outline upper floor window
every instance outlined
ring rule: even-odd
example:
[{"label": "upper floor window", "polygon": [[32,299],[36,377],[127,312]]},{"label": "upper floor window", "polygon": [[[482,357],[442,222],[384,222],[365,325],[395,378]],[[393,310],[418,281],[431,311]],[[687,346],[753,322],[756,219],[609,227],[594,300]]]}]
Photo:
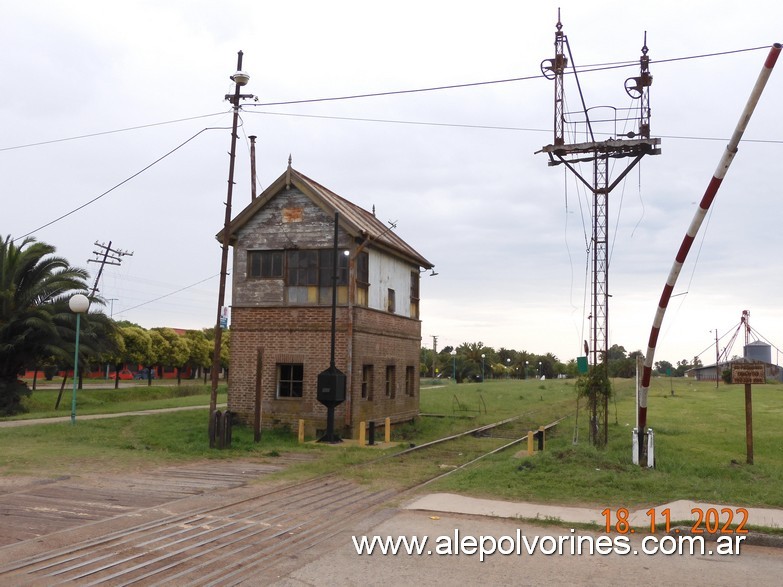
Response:
[{"label": "upper floor window", "polygon": [[286,257],[287,265],[287,276],[286,285],[291,286],[314,286],[318,285],[318,260],[319,258],[317,250],[295,250],[291,251],[287,251]]},{"label": "upper floor window", "polygon": [[[287,260],[288,276],[287,285],[314,286],[331,286],[334,273],[333,265],[334,251],[330,249],[323,249],[319,250],[293,250],[287,252]],[[338,258],[337,285],[346,285],[348,280],[348,256],[342,251],[338,251],[337,260]]]},{"label": "upper floor window", "polygon": [[410,318],[419,319],[419,299],[420,279],[420,275],[418,271],[413,271],[410,275]]},{"label": "upper floor window", "polygon": [[[334,270],[333,267],[334,249],[321,249],[319,250],[290,250],[285,253],[285,284],[287,288],[287,298],[289,303],[301,304],[327,304],[331,303]],[[347,295],[348,269],[348,259],[343,251],[338,251],[337,285],[338,289],[338,303],[345,303]]]},{"label": "upper floor window", "polygon": [[[282,279],[287,292],[286,297],[289,304],[330,304],[332,300],[333,279],[335,274],[334,263],[334,249],[258,251],[248,250],[247,255],[247,278],[252,279]],[[367,306],[369,302],[369,255],[365,250],[355,257],[356,293],[354,302],[358,305]],[[349,271],[351,260],[346,250],[339,250],[337,257],[337,302],[344,305],[348,300]]]},{"label": "upper floor window", "polygon": [[362,306],[369,306],[369,256],[367,252],[363,251],[356,258],[355,264],[356,276],[356,297],[355,304]]},{"label": "upper floor window", "polygon": [[282,279],[284,271],[284,251],[248,251],[247,258],[247,277],[258,278]]},{"label": "upper floor window", "polygon": [[396,310],[396,294],[394,289],[389,288],[387,294],[387,311],[393,314]]}]

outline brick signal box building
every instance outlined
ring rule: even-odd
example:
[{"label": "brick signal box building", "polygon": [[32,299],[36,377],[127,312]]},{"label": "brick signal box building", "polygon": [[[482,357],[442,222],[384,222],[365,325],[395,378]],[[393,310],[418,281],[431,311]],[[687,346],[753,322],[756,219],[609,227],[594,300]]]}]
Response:
[{"label": "brick signal box building", "polygon": [[346,400],[335,409],[335,429],[345,437],[357,437],[359,422],[379,422],[389,416],[393,423],[410,420],[419,414],[419,367],[421,338],[419,273],[433,266],[371,213],[355,205],[290,167],[231,222],[229,227],[233,249],[231,333],[228,408],[246,422],[253,422],[260,407],[261,428],[287,425],[295,428],[301,418],[310,437],[326,428],[326,408],[316,400],[316,377],[330,365],[335,212],[338,213],[338,262],[335,363],[347,378]]}]

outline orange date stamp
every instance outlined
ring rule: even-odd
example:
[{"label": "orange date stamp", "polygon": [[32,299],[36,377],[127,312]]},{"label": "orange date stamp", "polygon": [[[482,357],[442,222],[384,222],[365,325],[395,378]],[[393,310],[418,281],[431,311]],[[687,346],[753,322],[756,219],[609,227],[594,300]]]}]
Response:
[{"label": "orange date stamp", "polygon": [[[714,507],[702,508],[691,508],[691,513],[695,518],[689,532],[695,534],[747,534],[748,510],[742,507],[734,508],[724,507],[719,509]],[[605,521],[605,533],[631,534],[635,533],[635,529],[631,527],[629,510],[623,506],[614,510],[607,508],[600,512]],[[654,534],[660,529],[667,534],[672,531],[670,509],[666,508],[657,513],[654,507],[645,512],[649,522],[649,533]],[[679,529],[674,529],[675,533],[679,533]]]}]

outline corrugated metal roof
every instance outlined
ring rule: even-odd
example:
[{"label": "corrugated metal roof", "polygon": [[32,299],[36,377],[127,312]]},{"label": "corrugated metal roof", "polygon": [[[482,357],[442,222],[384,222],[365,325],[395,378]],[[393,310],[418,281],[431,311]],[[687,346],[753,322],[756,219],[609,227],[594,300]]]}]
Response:
[{"label": "corrugated metal roof", "polygon": [[[232,220],[229,230],[233,235],[247,222],[273,197],[290,185],[294,185],[324,210],[331,213],[338,212],[340,216],[340,226],[352,236],[370,240],[369,245],[387,249],[413,262],[426,269],[431,269],[433,265],[371,213],[349,201],[289,166],[287,170]],[[222,241],[224,231],[220,230],[217,236],[218,240]]]}]

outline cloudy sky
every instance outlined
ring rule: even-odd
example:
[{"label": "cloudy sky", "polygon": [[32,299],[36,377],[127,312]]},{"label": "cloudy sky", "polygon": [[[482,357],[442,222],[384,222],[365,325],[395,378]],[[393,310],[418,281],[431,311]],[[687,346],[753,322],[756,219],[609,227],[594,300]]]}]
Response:
[{"label": "cloudy sky", "polygon": [[[574,359],[588,338],[587,246],[590,230],[589,198],[570,173],[534,153],[552,142],[553,83],[540,76],[540,62],[552,56],[558,5],[576,66],[638,61],[645,31],[652,64],[652,134],[662,138],[662,155],[645,159],[610,196],[610,343],[644,351],[658,300],[677,249],[773,42],[783,41],[783,4],[771,1],[618,2],[418,1],[67,1],[2,2],[0,100],[0,235],[28,235],[55,245],[62,256],[94,273],[95,241],[131,252],[118,267],[107,267],[99,287],[114,316],[144,325],[196,328],[214,325],[221,249],[214,237],[223,223],[231,117],[228,101],[239,49],[251,80],[243,91],[259,97],[242,108],[234,198],[234,215],[250,202],[249,135],[256,135],[259,192],[284,171],[290,153],[296,169],[397,226],[397,232],[436,266],[437,275],[422,280],[423,344],[442,347],[469,341]],[[780,172],[783,150],[783,71],[775,71],[764,93],[733,165],[685,265],[664,323],[655,358],[673,362],[702,353],[705,364],[713,360],[716,328],[724,346],[746,309],[756,331],[783,349]],[[587,106],[633,107],[623,88],[625,79],[638,73],[638,64],[580,75]],[[501,82],[460,88],[315,102],[320,99],[478,83]],[[566,86],[566,108],[579,109],[579,95],[570,77]]]}]

